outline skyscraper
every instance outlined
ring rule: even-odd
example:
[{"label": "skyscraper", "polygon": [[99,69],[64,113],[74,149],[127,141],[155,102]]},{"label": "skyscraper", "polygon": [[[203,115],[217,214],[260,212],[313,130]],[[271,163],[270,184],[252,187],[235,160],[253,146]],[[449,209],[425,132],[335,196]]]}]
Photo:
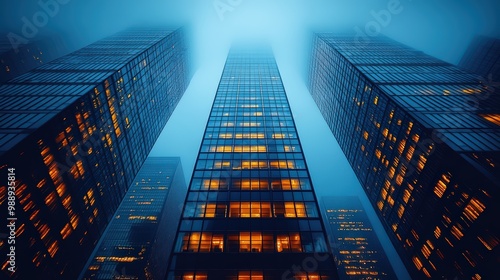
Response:
[{"label": "skyscraper", "polygon": [[176,232],[182,208],[181,202],[185,199],[187,190],[179,158],[149,157],[141,168],[101,239],[84,271],[84,279],[114,279],[118,278],[133,279],[164,279],[166,272],[168,259]]},{"label": "skyscraper", "polygon": [[467,71],[481,75],[485,82],[496,83],[499,89],[498,83],[500,82],[500,39],[483,36],[476,36],[472,41],[462,57],[459,66]]},{"label": "skyscraper", "polygon": [[326,242],[324,227],[318,211],[318,204],[314,194],[289,105],[275,60],[269,50],[246,50],[234,48],[229,52],[210,115],[194,170],[179,227],[174,250],[170,263],[167,279],[214,279],[253,280],[276,279],[337,279],[335,266]]},{"label": "skyscraper", "polygon": [[13,45],[9,40],[5,39],[8,36],[0,36],[0,84],[6,81],[14,78],[46,63],[69,52],[62,39],[56,35],[51,35],[48,37],[44,38],[24,44]]},{"label": "skyscraper", "polygon": [[358,197],[352,196],[328,196],[321,199],[322,210],[327,230],[333,253],[335,257],[340,279],[348,280],[349,279],[397,279],[397,278],[364,209]]},{"label": "skyscraper", "polygon": [[500,181],[500,98],[490,93],[488,85],[478,82],[474,75],[468,74],[449,64],[436,59],[382,36],[365,39],[327,34],[315,35],[310,72],[310,92],[353,169],[393,243],[412,277],[419,278],[477,279],[493,277],[498,261],[499,226],[496,222],[499,202],[498,193]]},{"label": "skyscraper", "polygon": [[[16,206],[10,217],[18,219],[15,225],[15,273],[11,275],[7,268],[11,267],[7,253],[8,245],[2,248],[2,274],[24,279],[34,275],[43,279],[76,278],[121,201],[187,86],[189,75],[185,42],[182,30],[131,30],[107,38],[31,71],[0,86],[0,166],[1,174],[13,173],[15,185],[15,197],[7,193],[6,181],[1,185],[0,202],[5,206],[7,199],[15,198]],[[2,213],[8,212],[2,208]]]}]

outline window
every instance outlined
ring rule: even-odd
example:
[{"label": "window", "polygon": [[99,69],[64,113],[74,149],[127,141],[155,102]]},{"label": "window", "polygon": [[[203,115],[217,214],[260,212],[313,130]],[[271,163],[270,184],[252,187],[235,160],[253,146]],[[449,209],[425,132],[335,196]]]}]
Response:
[{"label": "window", "polygon": [[240,218],[271,217],[271,204],[268,202],[231,202],[230,207],[229,216],[235,218]]},{"label": "window", "polygon": [[184,236],[178,236],[181,243],[180,247],[175,251],[190,252],[222,252],[224,247],[224,238],[223,234],[215,234],[208,232],[202,232],[204,233],[196,232],[189,233],[184,233]]},{"label": "window", "polygon": [[279,252],[301,252],[302,250],[300,239],[300,235],[297,233],[291,233],[290,235],[288,234],[278,234],[276,239],[276,251]]}]

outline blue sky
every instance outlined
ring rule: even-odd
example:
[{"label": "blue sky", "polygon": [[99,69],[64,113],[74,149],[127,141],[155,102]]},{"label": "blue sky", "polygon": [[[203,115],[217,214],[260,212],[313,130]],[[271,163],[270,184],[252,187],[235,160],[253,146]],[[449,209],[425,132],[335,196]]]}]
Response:
[{"label": "blue sky", "polygon": [[[43,20],[30,40],[52,34],[60,34],[70,49],[77,49],[130,26],[139,25],[190,25],[189,39],[193,47],[194,75],[189,87],[150,155],[157,156],[181,156],[186,179],[190,177],[230,42],[235,39],[250,38],[256,40],[266,39],[274,44],[276,57],[294,116],[314,185],[318,195],[359,195],[383,244],[398,274],[403,279],[408,277],[391,246],[350,167],[309,94],[305,83],[304,74],[307,70],[307,60],[308,35],[311,30],[354,32],[360,30],[365,33],[383,34],[450,63],[457,63],[472,38],[477,34],[500,37],[500,0],[434,0],[311,0],[307,1],[289,0],[178,0],[145,0],[141,1],[125,0],[98,1],[94,0],[45,0],[26,3],[13,0],[1,0],[0,32],[24,36],[23,28],[27,21]],[[47,18],[39,17],[44,13],[50,14]]]}]

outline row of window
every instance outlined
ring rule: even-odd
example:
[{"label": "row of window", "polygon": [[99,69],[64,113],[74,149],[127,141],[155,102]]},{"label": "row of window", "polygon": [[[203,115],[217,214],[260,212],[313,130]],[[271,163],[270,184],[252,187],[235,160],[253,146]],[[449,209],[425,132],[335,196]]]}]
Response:
[{"label": "row of window", "polygon": [[232,218],[315,218],[319,216],[314,202],[267,202],[258,202],[229,202],[229,206],[227,203],[203,202],[187,202],[184,211],[184,218],[223,218],[227,217]]},{"label": "row of window", "polygon": [[322,232],[300,232],[283,233],[261,232],[250,232],[228,233],[227,234],[207,232],[185,232],[179,234],[175,250],[177,252],[239,252],[243,253],[282,252],[328,252],[327,246]]},{"label": "row of window", "polygon": [[[175,277],[173,273],[168,276],[167,280],[218,280],[222,279],[227,280],[272,280],[277,278],[275,277],[283,277],[283,271],[280,270],[275,273],[270,273],[266,271],[244,271],[224,273],[217,271],[217,273],[212,273],[204,271],[201,271],[178,273]],[[287,279],[296,280],[326,280],[331,279],[323,273],[321,273],[316,271],[310,272],[301,271],[290,275]]]},{"label": "row of window", "polygon": [[239,179],[235,178],[231,180],[231,184],[228,184],[227,180],[215,178],[209,179],[198,179],[196,178],[192,180],[190,190],[225,190],[229,189],[236,190],[270,190],[268,189],[277,190],[310,190],[311,188],[310,181],[306,178],[284,178],[278,179],[278,178],[269,180],[260,178],[250,179]]}]

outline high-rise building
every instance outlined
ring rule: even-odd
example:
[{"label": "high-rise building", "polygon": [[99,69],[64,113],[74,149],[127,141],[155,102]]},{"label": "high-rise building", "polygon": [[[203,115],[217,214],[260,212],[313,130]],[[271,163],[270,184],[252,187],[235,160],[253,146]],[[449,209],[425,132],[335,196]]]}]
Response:
[{"label": "high-rise building", "polygon": [[380,242],[358,197],[352,196],[326,196],[321,199],[322,210],[331,247],[335,257],[340,279],[345,280],[354,279],[358,280],[365,279],[380,280],[384,279],[391,280],[397,278]]},{"label": "high-rise building", "polygon": [[487,83],[491,83],[496,84],[498,90],[500,90],[498,84],[500,81],[500,39],[483,36],[476,36],[471,42],[461,59],[459,66],[467,71],[481,75],[483,80]]},{"label": "high-rise building", "polygon": [[475,75],[466,73],[454,66],[403,45],[383,36],[364,38],[320,34],[315,36],[310,72],[310,92],[349,162],[394,245],[413,278],[482,279],[495,278],[498,261],[499,227],[496,216],[499,211],[500,161],[500,95],[489,94],[489,86],[477,81]]},{"label": "high-rise building", "polygon": [[[45,279],[74,279],[81,270],[151,149],[187,86],[189,75],[185,40],[181,29],[174,31],[147,29],[122,32],[39,67],[0,86],[0,166],[1,174],[13,173],[15,178],[15,197],[8,194],[5,180],[0,187],[0,205],[6,205],[7,199],[15,198],[15,211],[8,215],[18,219],[15,225],[15,273],[11,274],[6,242],[2,240],[2,275],[8,275],[13,278],[24,279],[35,276]],[[2,206],[2,213],[8,213]]]},{"label": "high-rise building", "polygon": [[270,50],[248,50],[232,48],[227,59],[212,108],[188,191],[172,257],[170,263],[167,279],[259,280],[270,279],[337,279],[336,269],[326,241],[324,228],[318,209],[318,204],[313,190],[287,98],[275,60]]},{"label": "high-rise building", "polygon": [[139,171],[117,211],[113,219],[108,226],[86,267],[83,271],[84,275],[83,279],[164,279],[166,272],[168,259],[176,232],[182,208],[182,202],[185,198],[187,190],[179,158],[149,157]]},{"label": "high-rise building", "polygon": [[68,51],[62,39],[58,35],[53,35],[33,41],[30,41],[25,44],[14,42],[14,46],[8,39],[9,36],[5,35],[0,37],[0,84],[8,80],[12,79],[33,69],[41,65],[59,57],[67,53]]}]

